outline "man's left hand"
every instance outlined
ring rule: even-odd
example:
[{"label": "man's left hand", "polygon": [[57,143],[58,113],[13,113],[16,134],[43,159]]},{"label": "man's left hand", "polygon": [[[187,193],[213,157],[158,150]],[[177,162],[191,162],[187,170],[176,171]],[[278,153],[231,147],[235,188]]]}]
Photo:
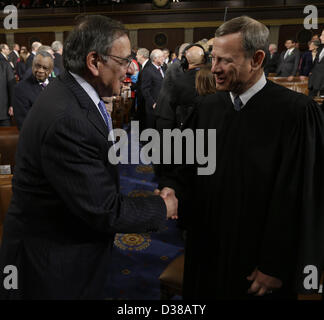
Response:
[{"label": "man's left hand", "polygon": [[253,294],[253,293],[257,296],[263,296],[266,294],[271,294],[273,290],[278,289],[282,287],[282,281],[279,279],[265,274],[260,271],[256,268],[252,273],[251,275],[246,278],[250,281],[253,281],[248,291],[249,294]]},{"label": "man's left hand", "polygon": [[11,105],[8,110],[8,114],[11,116],[15,116],[14,115],[13,107]]}]

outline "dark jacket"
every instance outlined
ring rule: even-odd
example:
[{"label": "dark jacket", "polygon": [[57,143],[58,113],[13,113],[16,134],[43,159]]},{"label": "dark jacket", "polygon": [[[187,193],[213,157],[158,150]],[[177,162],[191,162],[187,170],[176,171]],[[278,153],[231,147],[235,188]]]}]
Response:
[{"label": "dark jacket", "polygon": [[296,47],[284,60],[284,58],[286,51],[282,52],[280,56],[280,58],[279,65],[277,69],[277,76],[285,77],[292,76],[296,76],[298,70],[300,59],[300,52]]},{"label": "dark jacket", "polygon": [[265,75],[268,76],[269,73],[276,73],[277,67],[278,69],[279,60],[280,56],[279,53],[275,52],[271,57],[270,53],[267,53],[267,60],[266,64],[264,68]]},{"label": "dark jacket", "polygon": [[[102,299],[108,276],[108,265],[111,258],[111,250],[116,232],[127,233],[138,233],[158,229],[163,226],[166,218],[166,208],[162,198],[155,196],[145,198],[131,198],[121,195],[118,170],[108,159],[108,151],[112,144],[108,139],[107,127],[100,113],[88,95],[69,73],[65,72],[57,78],[41,93],[26,119],[20,134],[16,157],[16,165],[13,180],[13,197],[4,224],[3,242],[0,252],[0,270],[4,270],[5,265],[15,265],[19,271],[19,289],[9,291],[0,286],[0,298],[45,299]],[[3,283],[4,273],[0,272],[0,283]]]},{"label": "dark jacket", "polygon": [[[21,81],[15,86],[14,91],[13,105],[14,111],[14,116],[16,120],[19,131],[20,130],[27,115],[27,114],[36,100],[39,94],[43,91],[42,87],[36,79],[32,73],[29,77]],[[50,77],[48,81],[53,81]]]},{"label": "dark jacket", "polygon": [[[324,46],[322,44],[321,46],[318,50],[311,73],[308,84],[310,90],[316,95],[318,91],[324,91],[324,56],[319,62],[319,56],[321,51],[324,50]],[[319,93],[324,95],[324,92]]]},{"label": "dark jacket", "polygon": [[147,62],[147,67],[143,70],[141,88],[142,94],[144,98],[145,102],[146,112],[150,114],[154,114],[153,106],[155,102],[156,103],[161,89],[163,78],[160,72],[151,62]]},{"label": "dark jacket", "polygon": [[4,59],[0,61],[0,98],[1,96],[0,103],[0,120],[6,120],[10,118],[8,114],[8,108],[13,105],[12,104],[13,88],[15,84],[15,80],[13,71],[8,62]]}]

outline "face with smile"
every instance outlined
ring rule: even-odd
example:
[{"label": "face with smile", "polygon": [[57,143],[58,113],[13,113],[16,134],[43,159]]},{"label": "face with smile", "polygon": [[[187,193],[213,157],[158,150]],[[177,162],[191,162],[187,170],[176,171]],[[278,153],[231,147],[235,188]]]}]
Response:
[{"label": "face with smile", "polygon": [[104,57],[97,56],[94,60],[90,57],[88,64],[88,67],[94,77],[91,77],[91,83],[98,93],[100,97],[109,97],[115,95],[119,95],[121,86],[125,78],[129,63],[125,60],[130,57],[131,53],[131,45],[128,36],[124,35],[114,40],[113,44],[109,53]]},{"label": "face with smile", "polygon": [[50,74],[53,70],[53,60],[49,57],[44,57],[40,55],[38,55],[34,58],[32,68],[32,72],[35,77],[39,82],[43,82],[48,78]]},{"label": "face with smile", "polygon": [[234,33],[215,38],[213,43],[212,58],[212,68],[211,70],[214,75],[216,82],[216,89],[220,91],[230,91],[237,94],[243,93],[255,83],[261,75],[263,71],[261,65],[264,58],[264,52],[260,50],[252,57],[246,57],[243,47],[241,33]]}]

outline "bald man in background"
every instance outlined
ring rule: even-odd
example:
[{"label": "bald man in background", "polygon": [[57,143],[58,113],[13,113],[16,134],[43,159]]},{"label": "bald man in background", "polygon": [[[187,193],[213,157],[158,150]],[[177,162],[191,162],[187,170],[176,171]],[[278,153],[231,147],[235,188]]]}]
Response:
[{"label": "bald man in background", "polygon": [[[203,47],[197,44],[193,44],[186,47],[183,53],[186,59],[182,58],[182,65],[184,72],[178,74],[174,81],[172,90],[171,89],[169,104],[164,110],[163,114],[157,115],[157,128],[160,133],[166,129],[182,128],[183,123],[194,110],[195,99],[198,95],[195,86],[195,80],[197,71],[207,63],[207,57],[203,48]],[[165,185],[165,183],[174,173],[174,166],[164,164],[156,166],[155,171],[158,173],[159,185]],[[178,220],[177,225],[181,230],[186,231],[186,226],[185,213],[188,209],[183,201],[179,206],[178,211]],[[161,157],[162,159],[163,145],[163,135],[160,134],[161,148],[160,146]],[[173,142],[171,142],[171,150],[174,150]]]},{"label": "bald man in background", "polygon": [[184,69],[184,72],[179,74],[176,78],[171,92],[171,98],[169,102],[169,116],[168,118],[173,120],[172,128],[180,128],[187,116],[189,110],[193,107],[195,98],[197,94],[195,87],[195,81],[196,73],[207,61],[203,47],[197,44],[189,45],[185,50],[185,59],[182,59],[182,65]]}]

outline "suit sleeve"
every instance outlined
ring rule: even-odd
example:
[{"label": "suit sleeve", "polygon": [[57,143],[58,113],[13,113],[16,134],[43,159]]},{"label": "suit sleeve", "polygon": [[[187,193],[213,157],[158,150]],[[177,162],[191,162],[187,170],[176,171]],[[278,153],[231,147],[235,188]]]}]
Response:
[{"label": "suit sleeve", "polygon": [[65,117],[56,121],[44,138],[41,150],[41,155],[43,170],[50,183],[69,209],[71,213],[84,221],[92,228],[101,232],[112,233],[119,232],[123,233],[136,232],[144,232],[156,230],[162,227],[166,218],[166,207],[162,198],[158,196],[131,198],[119,193],[109,169],[110,164],[107,159],[103,159],[102,153],[96,137],[90,135],[90,124],[77,119]]}]

